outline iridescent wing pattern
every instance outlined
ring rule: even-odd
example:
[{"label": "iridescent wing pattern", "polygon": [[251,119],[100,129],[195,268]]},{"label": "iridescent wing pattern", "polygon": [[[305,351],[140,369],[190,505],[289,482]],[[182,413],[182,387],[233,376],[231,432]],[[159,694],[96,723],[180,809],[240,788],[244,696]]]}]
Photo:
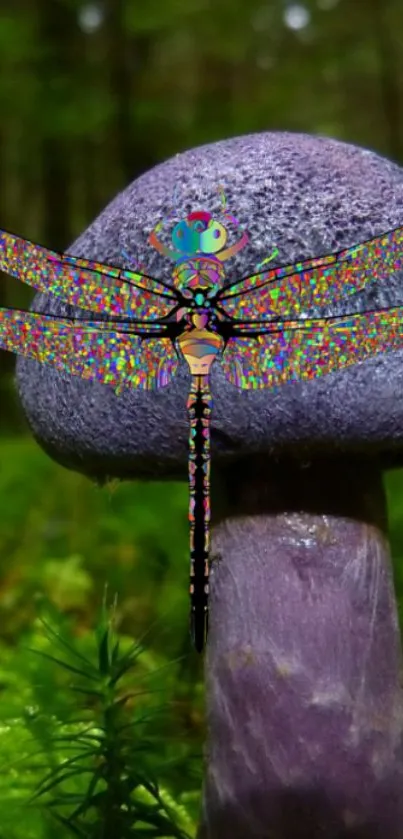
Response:
[{"label": "iridescent wing pattern", "polygon": [[92,261],[54,252],[0,229],[0,270],[16,278],[39,291],[61,297],[64,302],[83,309],[119,318],[160,319],[172,313],[181,301],[180,293],[174,288],[141,273],[105,265]]},{"label": "iridescent wing pattern", "polygon": [[50,365],[63,372],[112,386],[118,394],[125,388],[149,389],[166,386],[176,372],[179,360],[170,333],[169,326],[151,322],[145,324],[129,322],[117,326],[113,322],[101,321],[81,321],[10,309],[1,308],[0,313],[0,348]]},{"label": "iridescent wing pattern", "polygon": [[302,313],[314,306],[326,306],[333,301],[358,292],[377,280],[403,268],[403,226],[381,236],[361,244],[331,255],[257,273],[221,289],[217,294],[215,300],[217,309],[225,316],[232,319],[268,321],[277,318],[297,317]]},{"label": "iridescent wing pattern", "polygon": [[228,341],[222,357],[221,365],[228,380],[239,388],[248,389],[275,388],[288,381],[313,379],[364,360],[381,353],[403,348],[403,306],[348,316],[284,321],[270,325],[262,323],[261,328],[254,320],[234,328],[234,335]]}]

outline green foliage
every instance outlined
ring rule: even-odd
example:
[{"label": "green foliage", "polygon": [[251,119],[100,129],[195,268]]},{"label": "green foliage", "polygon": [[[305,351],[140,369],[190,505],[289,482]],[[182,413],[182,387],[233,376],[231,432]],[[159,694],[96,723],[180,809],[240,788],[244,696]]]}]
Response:
[{"label": "green foliage", "polygon": [[[5,839],[45,839],[49,836],[75,835],[93,839],[131,839],[138,836],[187,839],[195,833],[195,814],[172,789],[170,778],[177,772],[200,785],[200,770],[193,769],[193,759],[188,747],[180,749],[172,742],[170,706],[165,687],[167,670],[175,670],[175,662],[162,665],[143,663],[144,646],[123,636],[117,637],[104,611],[95,633],[87,633],[79,639],[75,638],[69,622],[46,600],[41,606],[41,625],[46,633],[35,630],[28,635],[35,646],[21,645],[11,665],[2,671],[6,698],[1,707],[0,829]],[[67,830],[54,831],[56,822]]]},{"label": "green foliage", "polygon": [[0,442],[0,496],[2,500],[2,513],[0,523],[0,574],[7,594],[0,602],[0,615],[4,632],[11,631],[21,621],[25,625],[32,615],[31,602],[37,590],[47,593],[62,610],[79,613],[87,602],[101,602],[105,583],[121,595],[120,614],[125,630],[134,636],[156,620],[158,624],[157,646],[175,656],[187,641],[188,534],[186,485],[119,483],[102,490],[77,474],[61,469],[45,456],[31,440],[8,439]]},{"label": "green foliage", "polygon": [[[116,797],[126,795],[129,776],[139,781],[130,794],[130,806],[145,814],[152,810],[157,832],[146,836],[193,835],[200,804],[203,726],[202,662],[191,650],[187,627],[187,547],[186,488],[178,485],[150,486],[126,484],[101,490],[82,477],[54,465],[30,439],[0,442],[0,684],[0,839],[60,839],[74,834],[62,825],[55,827],[55,813],[66,820],[81,805],[75,819],[85,824],[86,837],[104,836],[95,831],[110,788],[102,775],[110,764],[116,767],[116,749],[128,777],[114,786]],[[112,629],[104,614],[94,640],[93,631],[106,582],[117,595]],[[174,820],[177,833],[161,832],[168,819]],[[143,835],[129,823],[123,836]],[[41,793],[28,808],[26,802],[35,790]],[[166,532],[176,534],[172,544],[167,545]],[[46,623],[38,621],[38,608]]]},{"label": "green foliage", "polygon": [[[157,721],[162,709],[150,705],[150,697],[162,691],[143,686],[144,679],[136,675],[134,686],[128,676],[138,669],[138,661],[143,649],[141,644],[133,643],[123,652],[122,639],[116,638],[105,609],[96,630],[96,657],[84,655],[64,627],[63,633],[43,620],[48,639],[61,651],[62,657],[39,648],[35,651],[49,662],[64,669],[68,677],[67,689],[75,695],[70,707],[66,703],[62,713],[50,716],[48,710],[39,727],[39,738],[43,743],[44,758],[52,757],[52,765],[38,785],[30,803],[45,797],[47,810],[74,835],[94,839],[111,836],[115,839],[129,839],[140,835],[180,839],[188,839],[189,835],[180,824],[190,827],[193,834],[195,828],[185,808],[177,804],[168,793],[160,790],[156,776],[162,730]],[[185,761],[178,757],[175,762],[184,770]],[[30,725],[35,736],[35,720]]]},{"label": "green foliage", "polygon": [[399,469],[388,473],[385,481],[387,494],[389,531],[393,563],[393,570],[395,587],[401,631],[403,632],[403,517],[402,513],[403,509],[403,470]]}]

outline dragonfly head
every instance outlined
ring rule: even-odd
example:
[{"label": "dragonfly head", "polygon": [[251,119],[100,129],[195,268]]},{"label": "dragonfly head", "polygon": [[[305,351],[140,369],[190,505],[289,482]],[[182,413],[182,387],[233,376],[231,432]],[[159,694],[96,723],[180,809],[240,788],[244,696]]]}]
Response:
[{"label": "dragonfly head", "polygon": [[228,234],[225,228],[221,223],[214,219],[210,213],[206,211],[198,211],[189,214],[178,222],[174,228],[172,234],[172,242],[175,250],[182,254],[190,256],[200,254],[213,254],[217,253],[225,246]]}]

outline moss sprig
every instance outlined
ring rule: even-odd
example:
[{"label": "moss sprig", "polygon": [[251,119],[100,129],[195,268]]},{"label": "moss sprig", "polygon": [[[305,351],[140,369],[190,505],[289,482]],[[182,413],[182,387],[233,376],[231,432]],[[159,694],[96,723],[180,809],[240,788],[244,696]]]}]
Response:
[{"label": "moss sprig", "polygon": [[[84,655],[67,633],[41,617],[41,622],[51,649],[29,648],[48,662],[51,667],[61,668],[67,677],[72,702],[64,705],[64,718],[53,723],[51,736],[45,738],[46,770],[29,801],[29,806],[43,806],[58,826],[58,837],[62,826],[71,835],[88,839],[132,839],[136,837],[188,839],[195,835],[196,827],[185,806],[176,800],[170,791],[158,783],[161,749],[158,739],[162,731],[155,721],[167,712],[167,703],[151,704],[150,698],[161,693],[161,688],[150,688],[144,685],[144,675],[132,680],[145,649],[142,642],[134,642],[124,652],[104,602],[101,617],[95,632],[95,656]],[[161,775],[166,776],[166,766],[160,765]]]}]

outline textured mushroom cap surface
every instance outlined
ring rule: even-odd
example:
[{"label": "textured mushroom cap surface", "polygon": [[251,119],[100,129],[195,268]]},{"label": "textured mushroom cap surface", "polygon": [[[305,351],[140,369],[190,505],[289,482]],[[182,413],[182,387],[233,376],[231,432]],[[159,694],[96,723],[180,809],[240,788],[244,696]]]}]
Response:
[{"label": "textured mushroom cap surface", "polygon": [[[188,212],[202,208],[220,216],[219,183],[224,186],[228,209],[250,233],[250,244],[225,264],[228,282],[247,276],[277,246],[279,253],[272,266],[323,255],[357,244],[403,224],[403,169],[370,151],[330,139],[299,134],[276,132],[243,136],[199,147],[178,155],[145,173],[115,198],[69,249],[70,254],[128,268],[122,254],[123,249],[154,277],[169,281],[173,264],[148,245],[148,236],[159,220],[167,215],[175,201],[175,210],[161,236],[167,245],[173,225]],[[278,456],[285,452],[304,457],[350,451],[378,453],[387,467],[403,461],[403,351],[395,351],[308,382],[288,382],[275,392],[268,390],[242,391],[227,381],[218,362],[212,366],[214,409],[212,424],[212,457],[216,459],[266,451]],[[186,403],[190,378],[185,362],[167,387],[151,391],[127,390],[118,397],[110,387],[73,377],[31,360],[19,359],[17,366],[18,386],[23,405],[35,437],[50,455],[63,464],[101,480],[106,477],[181,477],[186,475],[188,430]],[[325,310],[309,310],[308,314],[338,314],[402,304],[403,290],[401,271]],[[59,299],[37,294],[31,307],[37,311],[60,315],[84,315]]]}]

